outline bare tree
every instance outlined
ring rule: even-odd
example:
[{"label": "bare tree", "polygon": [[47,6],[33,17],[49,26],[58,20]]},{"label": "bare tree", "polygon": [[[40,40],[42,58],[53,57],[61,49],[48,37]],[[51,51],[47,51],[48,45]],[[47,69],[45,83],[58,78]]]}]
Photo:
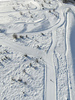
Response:
[{"label": "bare tree", "polygon": [[67,3],[69,1],[67,0],[61,0],[64,2],[62,3]]}]

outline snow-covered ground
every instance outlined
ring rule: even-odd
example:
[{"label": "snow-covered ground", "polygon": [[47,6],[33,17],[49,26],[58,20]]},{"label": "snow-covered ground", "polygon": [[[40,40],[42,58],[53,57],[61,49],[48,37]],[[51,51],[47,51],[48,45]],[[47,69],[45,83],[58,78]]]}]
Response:
[{"label": "snow-covered ground", "polygon": [[75,100],[75,3],[70,2],[66,3],[66,4],[61,1],[63,0],[0,0],[0,100]]}]

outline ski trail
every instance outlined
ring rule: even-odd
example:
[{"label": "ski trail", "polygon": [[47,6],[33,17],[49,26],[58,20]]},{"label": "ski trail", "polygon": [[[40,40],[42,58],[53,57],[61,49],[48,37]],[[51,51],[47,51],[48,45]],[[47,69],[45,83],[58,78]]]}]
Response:
[{"label": "ski trail", "polygon": [[[66,37],[67,49],[66,53],[67,63],[68,75],[69,83],[68,81],[69,85],[70,95],[70,100],[75,100],[75,96],[73,95],[75,95],[74,90],[75,92],[74,79],[73,74],[74,72],[75,73],[74,71],[73,73],[73,63],[72,59],[73,57],[72,53],[72,49],[75,49],[71,47],[73,46],[71,45],[75,45],[73,44],[72,44],[74,41],[73,39],[73,42],[71,43],[72,40],[71,39],[72,36],[70,36],[74,34],[72,30],[75,30],[73,29],[72,29],[75,25],[74,21],[75,23],[75,19],[73,11],[70,9],[67,13],[67,22],[66,33]],[[69,25],[69,23],[70,23],[70,24]],[[73,52],[73,54],[74,54],[74,53]]]},{"label": "ski trail", "polygon": [[[57,89],[58,85],[57,78],[58,77],[56,73],[58,73],[58,71],[56,71],[56,66],[54,65],[54,61],[55,63],[56,65],[56,63],[57,62],[58,69],[60,65],[59,64],[59,59],[57,58],[57,54],[55,52],[56,45],[57,39],[56,41],[57,37],[57,33],[56,35],[57,28],[58,28],[64,25],[65,21],[64,12],[63,14],[64,10],[63,9],[63,12],[61,8],[61,13],[59,14],[60,16],[59,17],[61,20],[58,24],[53,27],[52,30],[53,35],[52,38],[53,36],[53,41],[47,56],[48,59],[46,60],[48,61],[47,66],[48,66],[47,71],[47,84],[46,82],[47,86],[47,90],[45,91],[47,91],[46,95],[46,99],[49,100],[50,100],[50,98],[53,100],[60,100],[60,98],[58,98],[58,87]],[[51,93],[48,91],[53,91]],[[55,57],[55,58],[54,60],[54,55]],[[55,60],[56,58],[56,62],[55,61]],[[62,17],[63,15],[63,19]],[[56,92],[53,92],[54,91]]]},{"label": "ski trail", "polygon": [[[54,64],[56,68],[56,92],[57,90],[56,95],[56,100],[72,100],[72,98],[71,94],[72,94],[70,90],[70,80],[69,79],[70,75],[68,74],[69,72],[68,66],[69,67],[67,63],[67,55],[66,57],[67,49],[67,45],[66,34],[68,34],[68,32],[66,30],[67,21],[66,23],[67,16],[67,12],[65,16],[64,14],[65,20],[65,22],[60,26],[60,30],[59,28],[57,28],[56,33],[56,40],[57,38],[56,45],[54,51],[54,61],[55,59]],[[66,10],[69,11],[69,10],[70,9]],[[63,49],[63,50],[60,49],[64,48]]]},{"label": "ski trail", "polygon": [[55,69],[53,65],[54,65],[53,62],[53,50],[55,46],[55,38],[56,40],[55,33],[56,35],[55,30],[52,31],[53,35],[52,37],[53,41],[52,46],[51,46],[49,51],[47,55],[46,56],[45,60],[47,64],[47,68],[46,71],[47,69],[46,76],[47,80],[46,85],[46,100],[50,100],[51,97],[52,100],[56,100],[56,82],[55,73]]},{"label": "ski trail", "polygon": [[[57,85],[56,83],[57,87],[56,86],[57,94],[57,100],[65,100],[69,99],[69,97],[68,99],[69,95],[68,91],[69,93],[68,88],[69,90],[68,85],[68,78],[67,73],[68,75],[67,66],[65,54],[65,48],[66,50],[65,45],[65,38],[66,37],[62,38],[63,36],[62,37],[63,33],[63,32],[61,28],[60,27],[61,31],[61,32],[57,30],[60,30],[58,29],[57,28],[56,36],[57,40],[55,50],[54,48],[54,53],[57,60],[57,66],[55,63],[56,69],[56,81]],[[63,50],[60,49],[64,48],[63,49]],[[60,34],[58,33],[60,32]],[[65,36],[65,32],[64,35]]]},{"label": "ski trail", "polygon": [[[57,93],[56,92],[58,91],[56,89],[57,88],[57,83],[56,83],[57,81],[56,81],[56,75],[55,74],[56,72],[55,72],[54,59],[53,60],[54,52],[53,52],[56,44],[56,29],[57,29],[57,27],[60,27],[61,25],[63,25],[64,22],[64,17],[62,18],[63,14],[62,10],[61,13],[59,14],[59,18],[61,19],[60,22],[50,29],[48,30],[52,30],[53,36],[52,36],[52,43],[48,51],[48,54],[46,56],[45,60],[47,62],[47,69],[46,70],[48,71],[46,72],[46,77],[47,79],[46,80],[47,80],[46,85],[47,87],[46,87],[46,100],[50,100],[50,97],[52,100],[59,100],[57,99],[57,95],[56,95]],[[49,58],[47,59],[47,58]],[[61,18],[62,18],[62,19]],[[51,91],[51,92],[50,92]]]},{"label": "ski trail", "polygon": [[[6,40],[2,38],[1,40],[0,38],[0,45],[2,45],[7,46],[11,48],[17,52],[21,52],[23,54],[32,55],[38,57],[43,57],[41,56],[45,55],[44,51],[36,49],[34,49],[32,48],[19,45],[16,43],[15,43],[12,41],[8,39],[6,39]],[[31,51],[31,52],[30,53],[30,51]],[[41,54],[41,55],[40,56],[40,54]]]},{"label": "ski trail", "polygon": [[[73,6],[63,6],[61,7],[58,9],[61,9],[62,10],[62,15],[63,15],[63,19],[61,20],[64,20],[60,22],[57,26],[57,29],[55,26],[56,32],[56,44],[54,50],[54,56],[53,60],[54,58],[54,62],[56,77],[56,100],[74,100],[74,97],[72,96],[71,95],[74,90],[73,88],[73,91],[71,91],[71,88],[70,83],[71,85],[72,83],[74,88],[74,83],[73,85],[74,82],[73,82],[71,83],[70,79],[71,75],[68,74],[70,73],[71,74],[69,71],[68,67],[69,67],[67,62],[67,58],[66,54],[67,50],[67,42],[66,38],[68,37],[65,35],[69,33],[66,31],[66,27],[67,23],[66,25],[67,22],[66,21],[67,17],[67,13],[70,9],[70,7],[72,7],[72,9],[74,9]],[[63,30],[61,29],[65,29],[65,31]],[[63,7],[63,9],[64,7],[63,11],[62,8]],[[65,36],[64,37],[64,38],[61,37]],[[62,48],[64,49],[62,50],[61,51]],[[58,25],[61,24],[60,26]],[[64,26],[65,24],[65,27],[62,26]],[[64,41],[66,42],[62,42],[63,41]],[[73,76],[72,79],[73,81]],[[64,9],[66,9],[65,11]],[[63,43],[63,45],[61,44]],[[62,47],[66,47],[64,48]],[[71,63],[71,61],[69,62]],[[64,61],[64,65],[63,63]],[[73,65],[69,65],[71,66]],[[61,31],[58,31],[59,30]],[[62,51],[64,52],[61,52]],[[74,93],[73,94],[74,96]]]}]

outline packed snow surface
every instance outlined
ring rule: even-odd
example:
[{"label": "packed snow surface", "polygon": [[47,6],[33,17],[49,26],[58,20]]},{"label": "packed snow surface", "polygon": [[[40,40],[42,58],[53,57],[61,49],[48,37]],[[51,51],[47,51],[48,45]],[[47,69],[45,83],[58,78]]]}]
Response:
[{"label": "packed snow surface", "polygon": [[74,1],[69,0],[69,2],[65,3],[61,2],[64,0],[0,0],[0,100],[75,100],[75,5]]}]

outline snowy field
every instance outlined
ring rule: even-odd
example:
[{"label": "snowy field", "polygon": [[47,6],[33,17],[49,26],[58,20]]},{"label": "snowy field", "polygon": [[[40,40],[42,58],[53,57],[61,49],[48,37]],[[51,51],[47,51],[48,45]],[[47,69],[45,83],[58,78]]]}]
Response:
[{"label": "snowy field", "polygon": [[0,0],[0,100],[75,100],[75,2],[72,0],[68,0],[71,2],[64,3],[60,0]]}]

